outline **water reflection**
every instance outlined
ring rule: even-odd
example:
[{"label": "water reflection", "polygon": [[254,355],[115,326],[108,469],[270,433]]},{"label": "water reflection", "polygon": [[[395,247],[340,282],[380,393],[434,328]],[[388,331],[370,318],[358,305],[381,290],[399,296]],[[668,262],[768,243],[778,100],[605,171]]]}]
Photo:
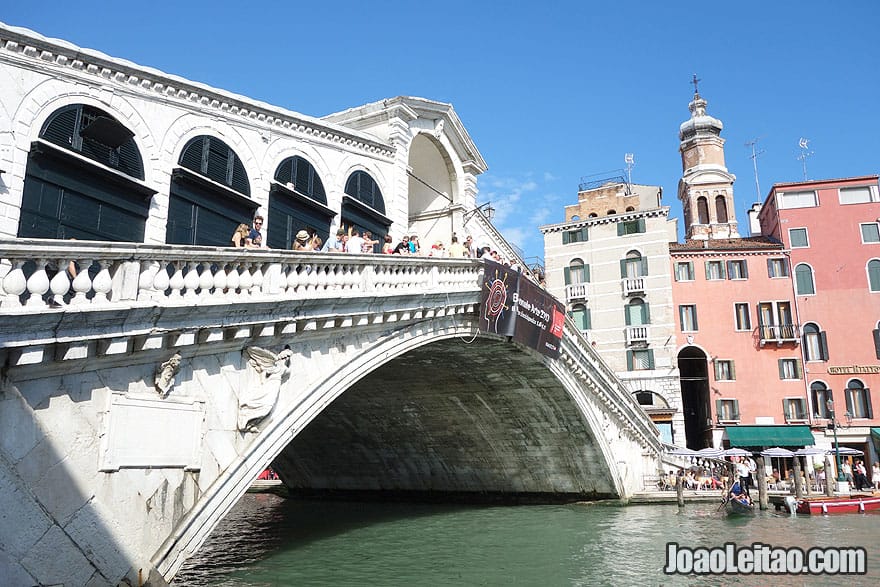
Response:
[{"label": "water reflection", "polygon": [[674,541],[687,546],[721,546],[728,541],[743,546],[758,542],[778,546],[867,546],[869,579],[860,584],[876,584],[880,562],[876,540],[877,514],[810,517],[760,511],[754,518],[726,518],[714,504],[691,505],[681,510],[673,506],[619,506],[599,504],[515,507],[309,502],[282,499],[273,495],[247,495],[241,500],[196,556],[180,572],[175,584],[243,586],[296,585],[690,585],[705,584],[728,585],[822,585],[834,582],[831,577],[786,577],[772,576],[670,577],[663,574],[667,542]]}]

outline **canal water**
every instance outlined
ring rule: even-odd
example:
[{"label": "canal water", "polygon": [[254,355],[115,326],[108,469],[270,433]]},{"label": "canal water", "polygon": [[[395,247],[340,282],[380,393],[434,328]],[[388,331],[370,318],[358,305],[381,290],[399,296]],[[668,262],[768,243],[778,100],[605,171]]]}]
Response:
[{"label": "canal water", "polygon": [[[801,585],[880,585],[880,513],[828,516],[795,516],[770,510],[748,518],[726,518],[714,503],[690,504],[680,511],[675,505],[641,505],[581,504],[538,506],[472,506],[377,503],[319,502],[287,499],[270,494],[247,494],[221,523],[195,557],[187,562],[175,579],[174,585],[251,586],[410,586],[415,585],[442,586],[528,586],[773,585],[777,587]],[[685,546],[717,547],[731,541],[742,547],[758,542],[776,547],[863,546],[868,550],[868,577],[752,576],[681,577],[664,575],[667,543],[673,541]]]}]

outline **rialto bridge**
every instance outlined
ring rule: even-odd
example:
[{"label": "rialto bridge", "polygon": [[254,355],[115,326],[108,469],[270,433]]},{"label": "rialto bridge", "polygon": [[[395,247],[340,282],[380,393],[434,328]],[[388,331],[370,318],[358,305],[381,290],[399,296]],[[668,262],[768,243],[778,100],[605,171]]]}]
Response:
[{"label": "rialto bridge", "polygon": [[478,328],[483,267],[482,261],[135,244],[17,239],[0,243],[3,276],[0,285],[0,486],[0,573],[3,584],[164,584],[200,544],[270,462],[291,489],[520,496],[536,500],[626,498],[641,486],[643,476],[655,473],[661,448],[658,432],[617,378],[572,325],[566,323],[559,358],[551,358]]}]

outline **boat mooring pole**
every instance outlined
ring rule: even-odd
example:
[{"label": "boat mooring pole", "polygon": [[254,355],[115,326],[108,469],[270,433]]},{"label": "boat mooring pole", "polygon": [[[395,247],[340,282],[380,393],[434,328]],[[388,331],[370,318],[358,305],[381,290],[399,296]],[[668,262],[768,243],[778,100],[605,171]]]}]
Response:
[{"label": "boat mooring pole", "polygon": [[826,455],[824,464],[825,478],[825,490],[826,496],[830,497],[834,497],[834,480],[831,476],[831,464],[828,455]]},{"label": "boat mooring pole", "polygon": [[676,475],[676,487],[677,503],[679,508],[683,508],[685,504],[684,497],[684,477],[680,475]]},{"label": "boat mooring pole", "polygon": [[758,484],[759,502],[759,506],[761,510],[765,510],[769,508],[768,491],[766,479],[766,471],[763,456],[759,455],[757,458],[757,470],[756,472]]},{"label": "boat mooring pole", "polygon": [[793,460],[794,460],[794,477],[795,497],[799,499],[803,498],[804,494],[804,490],[803,485],[801,481],[801,473],[800,458],[796,455]]}]

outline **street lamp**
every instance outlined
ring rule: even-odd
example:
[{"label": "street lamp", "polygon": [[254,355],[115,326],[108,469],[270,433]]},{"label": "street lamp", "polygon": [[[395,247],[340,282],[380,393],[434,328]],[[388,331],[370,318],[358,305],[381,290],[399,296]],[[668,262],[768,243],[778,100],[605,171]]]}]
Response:
[{"label": "street lamp", "polygon": [[484,215],[487,220],[491,221],[494,215],[495,208],[491,206],[491,202],[487,202],[482,204],[481,204],[465,213],[463,219],[463,223],[467,223],[478,211],[483,215]]},{"label": "street lamp", "polygon": [[847,481],[841,467],[840,450],[837,432],[837,427],[834,409],[834,404],[833,400],[829,399],[826,402],[826,406],[831,418],[834,432],[835,453],[836,457],[837,478],[838,482]]}]

